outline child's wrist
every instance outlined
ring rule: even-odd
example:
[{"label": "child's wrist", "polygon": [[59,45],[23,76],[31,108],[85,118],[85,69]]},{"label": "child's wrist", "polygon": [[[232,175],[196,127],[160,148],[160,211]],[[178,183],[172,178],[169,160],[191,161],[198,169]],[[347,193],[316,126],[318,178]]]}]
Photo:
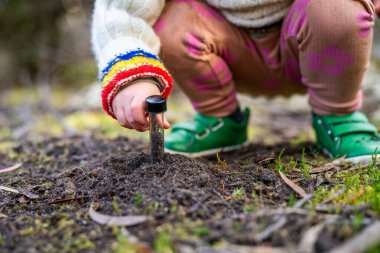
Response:
[{"label": "child's wrist", "polygon": [[124,87],[126,87],[136,83],[140,83],[144,82],[151,83],[156,85],[160,92],[165,88],[156,78],[152,77],[147,77],[145,78],[139,78],[132,81],[126,84]]}]

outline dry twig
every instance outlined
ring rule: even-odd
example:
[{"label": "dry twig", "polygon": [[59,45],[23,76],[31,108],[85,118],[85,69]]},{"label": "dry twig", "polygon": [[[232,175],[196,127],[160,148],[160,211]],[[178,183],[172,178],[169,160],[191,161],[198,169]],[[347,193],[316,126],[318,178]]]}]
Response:
[{"label": "dry twig", "polygon": [[376,221],[375,223],[371,225],[364,229],[361,233],[357,235],[352,239],[348,241],[342,245],[329,252],[331,253],[360,253],[365,252],[368,248],[374,244],[379,242],[380,240],[380,222]]},{"label": "dry twig", "polygon": [[305,190],[301,188],[301,187],[297,185],[288,178],[285,175],[285,174],[280,171],[279,173],[284,182],[297,193],[303,198],[307,198],[308,196],[308,195],[305,191]]},{"label": "dry twig", "polygon": [[76,201],[81,200],[84,198],[82,197],[77,197],[73,198],[70,198],[66,199],[56,200],[46,203],[48,204],[60,204],[68,202]]},{"label": "dry twig", "polygon": [[286,224],[287,220],[286,216],[281,216],[278,220],[278,221],[268,226],[265,230],[260,233],[256,235],[254,239],[256,243],[259,243],[269,238],[273,232],[274,232],[280,229]]},{"label": "dry twig", "polygon": [[92,206],[90,206],[89,213],[90,217],[99,224],[112,226],[113,225],[124,226],[128,227],[130,226],[134,226],[147,222],[152,219],[150,216],[146,216],[142,215],[143,216],[114,216],[106,215],[99,213],[94,210]]},{"label": "dry twig", "polygon": [[293,207],[296,208],[300,208],[307,202],[311,200],[314,196],[313,194],[308,194],[307,196],[299,200],[295,203]]},{"label": "dry twig", "polygon": [[298,247],[297,250],[297,252],[302,253],[313,253],[315,252],[314,247],[315,244],[318,239],[320,233],[325,226],[325,224],[324,223],[320,223],[310,228],[306,231],[302,237]]},{"label": "dry twig", "polygon": [[0,170],[0,174],[3,173],[11,172],[12,171],[16,170],[22,166],[22,163],[19,163],[15,165],[7,168],[1,169]]}]

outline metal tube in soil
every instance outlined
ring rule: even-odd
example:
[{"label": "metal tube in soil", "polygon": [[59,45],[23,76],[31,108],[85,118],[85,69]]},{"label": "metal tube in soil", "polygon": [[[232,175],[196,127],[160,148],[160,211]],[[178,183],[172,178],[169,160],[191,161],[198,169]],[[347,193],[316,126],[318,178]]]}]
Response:
[{"label": "metal tube in soil", "polygon": [[149,113],[150,133],[150,151],[151,161],[154,163],[161,162],[164,157],[164,130],[162,126],[164,118],[164,113],[167,109],[166,102],[165,98],[161,96],[151,96],[146,99],[147,111]]}]

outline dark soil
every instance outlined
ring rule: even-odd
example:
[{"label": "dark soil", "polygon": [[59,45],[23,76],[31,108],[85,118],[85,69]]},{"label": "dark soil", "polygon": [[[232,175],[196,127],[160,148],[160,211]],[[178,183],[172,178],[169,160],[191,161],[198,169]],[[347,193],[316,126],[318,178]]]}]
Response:
[{"label": "dark soil", "polygon": [[[289,208],[288,203],[294,192],[283,182],[275,171],[275,158],[285,147],[285,159],[290,154],[299,159],[305,147],[311,159],[316,149],[311,143],[300,146],[284,144],[273,147],[254,145],[234,153],[223,154],[217,158],[190,159],[179,155],[166,155],[161,163],[152,163],[149,154],[144,153],[149,149],[146,143],[122,138],[108,140],[91,136],[77,136],[57,139],[49,139],[39,142],[24,142],[15,148],[11,159],[8,155],[0,154],[0,168],[6,167],[18,162],[23,162],[22,168],[13,172],[0,175],[0,185],[9,187],[38,195],[38,199],[32,199],[27,196],[0,190],[0,213],[8,217],[0,218],[0,252],[84,252],[89,251],[108,252],[115,248],[118,232],[113,228],[98,224],[89,218],[88,211],[92,204],[98,212],[110,215],[149,215],[153,217],[152,221],[128,229],[140,241],[153,248],[157,237],[158,229],[173,223],[177,228],[184,227],[190,237],[196,235],[198,239],[185,239],[175,230],[171,232],[173,247],[181,253],[181,245],[185,244],[195,252],[197,247],[224,241],[235,244],[250,245],[264,245],[289,249],[295,249],[300,243],[303,234],[310,228],[321,223],[328,223],[329,227],[313,245],[317,252],[326,252],[357,232],[352,224],[353,213],[337,215],[310,211],[298,208]],[[297,183],[308,192],[312,192],[318,180],[310,179]],[[368,217],[361,226],[371,223],[372,218]],[[346,231],[339,230],[343,226],[347,227]],[[197,230],[199,226],[207,229]],[[270,227],[277,226],[272,232]]]}]

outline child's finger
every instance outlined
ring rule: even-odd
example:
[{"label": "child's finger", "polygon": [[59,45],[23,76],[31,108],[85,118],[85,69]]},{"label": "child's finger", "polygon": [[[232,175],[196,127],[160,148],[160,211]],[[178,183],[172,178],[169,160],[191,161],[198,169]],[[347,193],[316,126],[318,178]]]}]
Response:
[{"label": "child's finger", "polygon": [[[133,129],[134,129],[137,131],[142,132],[146,131],[148,126],[146,123],[146,125],[140,124],[135,118],[135,114],[137,113],[138,115],[138,111],[134,110],[131,109],[133,108],[126,108],[125,111],[126,118],[129,123]],[[143,114],[143,111],[140,112]]]},{"label": "child's finger", "polygon": [[123,110],[119,108],[120,109],[114,110],[116,111],[115,115],[120,125],[126,128],[131,129],[132,129],[132,127],[127,120],[127,118],[126,118],[124,110]]},{"label": "child's finger", "polygon": [[146,116],[145,111],[145,100],[134,97],[131,102],[130,107],[131,105],[131,112],[133,119],[133,120],[136,124],[146,127],[144,128],[149,127],[149,123]]},{"label": "child's finger", "polygon": [[164,116],[164,128],[166,129],[168,129],[172,126],[170,124]]},{"label": "child's finger", "polygon": [[165,117],[162,121],[162,117],[159,115],[157,115],[157,121],[159,125],[165,129],[169,129],[170,128],[170,124],[169,123],[166,119]]}]

